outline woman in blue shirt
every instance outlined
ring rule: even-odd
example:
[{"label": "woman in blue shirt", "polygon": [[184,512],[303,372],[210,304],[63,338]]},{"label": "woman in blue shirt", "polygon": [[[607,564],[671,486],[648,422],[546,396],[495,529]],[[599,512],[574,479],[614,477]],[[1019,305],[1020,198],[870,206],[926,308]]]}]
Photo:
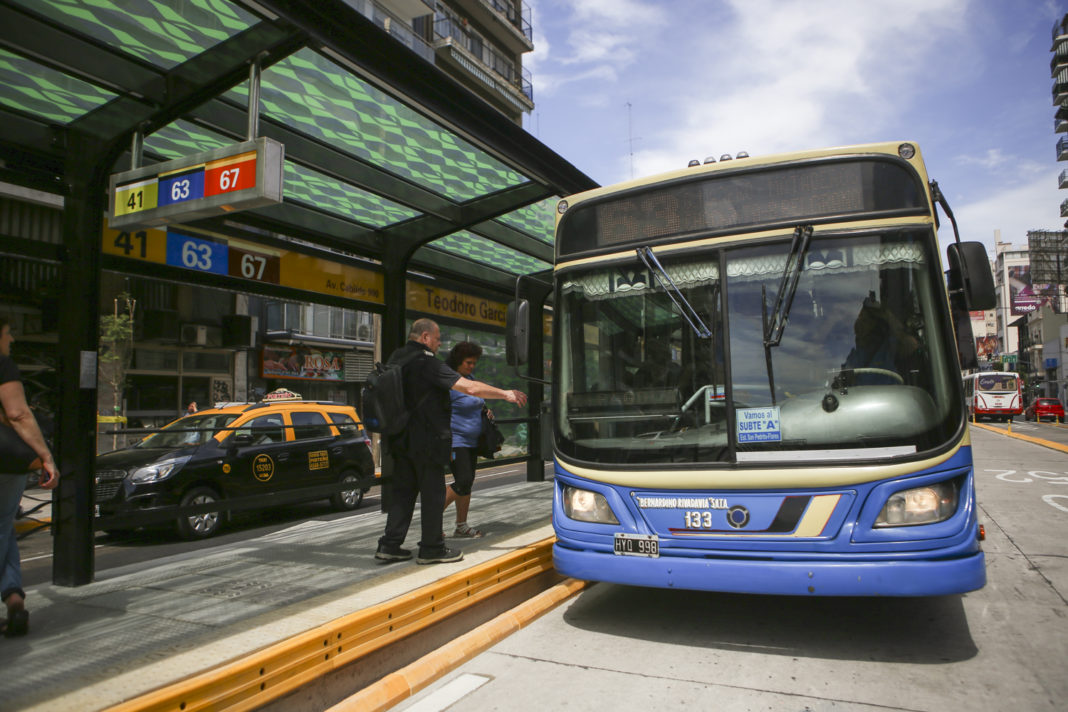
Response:
[{"label": "woman in blue shirt", "polygon": [[[451,389],[451,414],[452,448],[451,468],[454,478],[453,483],[446,490],[445,510],[452,502],[456,502],[456,527],[452,536],[459,537],[475,538],[483,536],[482,532],[469,526],[467,520],[477,459],[476,448],[481,429],[481,414],[486,402],[481,398],[468,395]],[[452,348],[447,359],[447,364],[464,378],[469,379],[482,353],[482,349],[478,344],[464,341],[457,344]]]}]

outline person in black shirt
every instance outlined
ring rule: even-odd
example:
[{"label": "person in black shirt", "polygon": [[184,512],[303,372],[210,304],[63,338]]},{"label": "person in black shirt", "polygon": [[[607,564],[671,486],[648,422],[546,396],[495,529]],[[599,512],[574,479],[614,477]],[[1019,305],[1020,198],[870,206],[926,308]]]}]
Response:
[{"label": "person in black shirt", "polygon": [[[13,429],[13,437],[19,437],[38,457],[29,464],[29,469],[41,469],[40,486],[52,490],[58,483],[59,473],[39,426],[27,403],[18,367],[10,357],[10,348],[14,340],[8,319],[0,317],[0,422]],[[24,605],[25,593],[21,587],[20,559],[14,525],[26,480],[26,473],[3,474],[0,470],[0,597],[7,608],[7,619],[0,624],[5,638],[27,634],[29,617]]]},{"label": "person in black shirt", "polygon": [[398,435],[386,438],[386,444],[393,459],[392,496],[386,506],[387,518],[384,534],[379,540],[375,558],[384,561],[403,561],[411,558],[413,552],[402,548],[413,516],[416,497],[421,499],[421,532],[417,564],[429,564],[458,561],[463,558],[462,552],[445,546],[442,528],[442,517],[445,499],[445,469],[451,458],[450,389],[485,399],[500,399],[522,406],[526,404],[526,394],[517,390],[503,390],[479,381],[461,378],[457,372],[435,357],[441,341],[439,327],[433,320],[422,318],[413,323],[406,344],[391,355],[389,363],[406,362],[403,367],[405,403],[412,412],[406,429]]}]

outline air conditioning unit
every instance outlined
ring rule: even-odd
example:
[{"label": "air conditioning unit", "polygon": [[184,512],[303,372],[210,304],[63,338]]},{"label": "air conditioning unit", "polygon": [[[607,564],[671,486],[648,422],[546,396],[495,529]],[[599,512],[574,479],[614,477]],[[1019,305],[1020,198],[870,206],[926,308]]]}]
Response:
[{"label": "air conditioning unit", "polygon": [[203,346],[207,344],[207,326],[194,324],[183,324],[181,328],[181,343],[184,345],[194,345]]}]

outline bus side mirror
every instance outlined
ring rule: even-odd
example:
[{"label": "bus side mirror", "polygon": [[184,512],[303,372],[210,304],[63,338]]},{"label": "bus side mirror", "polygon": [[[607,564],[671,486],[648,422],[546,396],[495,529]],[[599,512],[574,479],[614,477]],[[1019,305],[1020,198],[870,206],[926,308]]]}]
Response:
[{"label": "bus side mirror", "polygon": [[508,303],[506,314],[506,362],[512,366],[518,366],[526,363],[529,343],[528,327],[529,323],[529,303],[526,299]]},{"label": "bus side mirror", "polygon": [[948,267],[948,285],[951,297],[960,294],[963,298],[963,308],[974,311],[992,309],[997,305],[993,277],[985,246],[979,242],[951,243],[947,249]]}]

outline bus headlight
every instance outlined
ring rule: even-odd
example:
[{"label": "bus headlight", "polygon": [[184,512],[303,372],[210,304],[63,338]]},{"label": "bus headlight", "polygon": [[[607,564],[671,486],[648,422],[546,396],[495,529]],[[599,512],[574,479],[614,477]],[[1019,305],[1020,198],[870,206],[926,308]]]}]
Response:
[{"label": "bus headlight", "polygon": [[615,524],[619,523],[612,511],[605,497],[598,493],[572,487],[564,487],[562,494],[562,500],[564,511],[567,517],[574,520],[596,523]]},{"label": "bus headlight", "polygon": [[949,481],[896,492],[890,496],[875,522],[874,527],[888,527],[927,524],[943,521],[953,515],[958,506],[958,490],[956,482]]}]

